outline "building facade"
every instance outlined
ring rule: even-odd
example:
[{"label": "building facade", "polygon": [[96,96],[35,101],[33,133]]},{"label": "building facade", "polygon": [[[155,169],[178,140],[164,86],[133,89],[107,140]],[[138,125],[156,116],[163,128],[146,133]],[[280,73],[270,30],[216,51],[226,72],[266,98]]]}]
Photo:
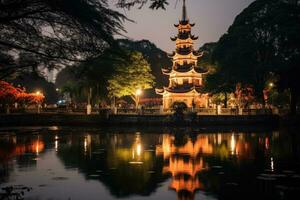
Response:
[{"label": "building facade", "polygon": [[170,109],[174,102],[184,102],[188,108],[194,108],[207,107],[208,103],[208,95],[201,93],[201,89],[203,85],[203,75],[209,71],[197,66],[198,60],[202,55],[202,52],[194,50],[194,41],[199,38],[191,34],[191,30],[194,25],[190,23],[187,17],[186,5],[184,0],[183,3],[182,17],[178,24],[174,25],[178,30],[178,35],[170,39],[176,43],[176,48],[174,52],[168,56],[174,61],[172,67],[166,69],[162,69],[162,73],[169,76],[169,86],[162,89],[156,89],[156,93],[163,96],[163,109]]}]

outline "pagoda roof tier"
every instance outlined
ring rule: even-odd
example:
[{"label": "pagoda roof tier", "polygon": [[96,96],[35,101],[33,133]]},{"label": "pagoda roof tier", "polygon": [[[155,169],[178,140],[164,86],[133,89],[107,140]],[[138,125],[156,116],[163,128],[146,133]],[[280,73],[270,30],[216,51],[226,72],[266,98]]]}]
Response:
[{"label": "pagoda roof tier", "polygon": [[195,25],[195,23],[190,23],[189,20],[184,20],[186,21],[181,20],[180,19],[179,24],[174,24],[174,27],[178,28],[180,26],[184,26],[189,25],[190,27],[194,27]]},{"label": "pagoda roof tier", "polygon": [[183,93],[187,93],[191,92],[200,93],[200,91],[202,87],[197,87],[193,85],[187,84],[189,85],[183,86],[185,85],[179,85],[181,86],[171,88],[165,87],[162,89],[156,89],[156,93],[162,95],[166,93],[176,93],[174,94]]},{"label": "pagoda roof tier", "polygon": [[177,54],[182,55],[190,55],[188,54],[193,53],[193,55],[200,57],[203,53],[203,52],[196,50],[196,51],[192,49],[194,48],[190,47],[186,47],[184,48],[180,47],[182,48],[177,48],[176,51]]},{"label": "pagoda roof tier", "polygon": [[163,68],[162,69],[162,73],[166,75],[169,75],[172,71],[172,69],[168,68],[169,69]]},{"label": "pagoda roof tier", "polygon": [[202,67],[195,67],[192,65],[188,66],[187,64],[187,66],[183,65],[177,65],[182,67],[179,67],[171,69],[162,69],[162,73],[166,75],[170,75],[173,73],[171,72],[184,73],[189,73],[204,74],[208,73],[208,70]]},{"label": "pagoda roof tier", "polygon": [[203,54],[203,52],[198,50],[197,51],[193,51],[193,54],[198,57],[201,57]]},{"label": "pagoda roof tier", "polygon": [[187,55],[193,52],[193,49],[190,47],[186,47],[184,48],[178,48],[176,49],[176,53],[182,55]]},{"label": "pagoda roof tier", "polygon": [[190,39],[194,41],[198,39],[198,36],[195,36],[190,34],[189,37],[185,38],[181,37],[181,38],[177,36],[171,37],[169,38],[173,41],[182,40],[186,40],[190,38]]},{"label": "pagoda roof tier", "polygon": [[188,31],[182,31],[184,32],[180,32],[177,34],[178,35],[170,39],[174,41],[178,39],[181,40],[185,40],[191,38],[193,40],[197,40],[198,38],[198,37],[190,33],[192,32]]},{"label": "pagoda roof tier", "polygon": [[179,55],[183,55],[185,56],[191,54],[192,54],[197,57],[201,57],[203,54],[203,52],[199,51],[186,51],[188,52],[181,51],[175,50],[177,51],[173,51],[170,55],[169,53],[168,56],[169,58],[173,58],[177,55],[175,54]]}]

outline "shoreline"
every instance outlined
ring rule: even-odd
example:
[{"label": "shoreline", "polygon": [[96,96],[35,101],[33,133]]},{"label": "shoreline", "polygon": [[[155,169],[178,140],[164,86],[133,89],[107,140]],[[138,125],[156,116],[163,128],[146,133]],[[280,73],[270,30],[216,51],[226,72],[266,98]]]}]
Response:
[{"label": "shoreline", "polygon": [[181,119],[176,119],[171,115],[115,115],[105,116],[101,115],[57,114],[42,113],[40,114],[11,114],[7,115],[3,114],[0,115],[0,127],[19,126],[82,126],[89,127],[87,126],[105,127],[126,126],[131,127],[148,126],[171,127],[193,127],[216,126],[264,126],[277,127],[282,124],[293,125],[297,125],[298,117],[289,119],[275,115],[200,115],[192,117],[190,116],[185,116]]}]

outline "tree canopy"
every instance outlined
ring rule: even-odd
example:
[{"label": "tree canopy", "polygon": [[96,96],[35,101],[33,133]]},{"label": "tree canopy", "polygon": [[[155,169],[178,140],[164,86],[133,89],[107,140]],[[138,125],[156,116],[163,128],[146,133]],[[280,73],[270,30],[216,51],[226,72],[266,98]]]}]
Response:
[{"label": "tree canopy", "polygon": [[117,66],[115,75],[110,79],[108,81],[108,89],[110,96],[121,98],[119,97],[130,96],[137,103],[137,99],[136,93],[138,89],[146,89],[151,88],[154,84],[154,77],[151,73],[151,69],[149,64],[143,57],[141,53],[137,52],[128,52],[128,60],[121,65]]},{"label": "tree canopy", "polygon": [[[4,0],[0,0],[0,78],[2,79],[14,73],[23,71],[23,69],[41,67],[54,68],[63,65],[69,65],[75,62],[90,60],[101,55],[106,48],[114,44],[114,35],[119,34],[123,31],[123,21],[128,19],[122,14],[108,7],[108,0]],[[132,1],[124,0],[119,0],[115,3],[118,7],[129,8],[136,5],[142,6],[148,2],[147,0],[136,0]],[[165,0],[151,0],[150,8],[154,9],[163,8],[168,4]]]},{"label": "tree canopy", "polygon": [[216,72],[207,82],[211,82],[217,80],[221,77],[226,78],[220,80],[230,88],[234,88],[237,83],[251,85],[254,89],[254,95],[263,102],[263,92],[269,79],[272,79],[275,74],[281,74],[282,71],[288,71],[295,66],[299,69],[300,41],[300,34],[299,36],[300,26],[299,22],[300,16],[300,9],[298,1],[268,0],[257,0],[236,17],[233,24],[228,30],[228,32],[221,37],[217,44],[212,56],[214,63],[217,67]]},{"label": "tree canopy", "polygon": [[100,55],[106,47],[113,44],[113,35],[118,33],[123,29],[122,22],[127,17],[117,12],[109,9],[106,1],[90,0],[24,0],[8,1],[4,0],[0,2],[0,63],[1,77],[27,67],[34,67],[39,66],[56,67],[63,64],[68,64],[71,62],[83,61]]}]

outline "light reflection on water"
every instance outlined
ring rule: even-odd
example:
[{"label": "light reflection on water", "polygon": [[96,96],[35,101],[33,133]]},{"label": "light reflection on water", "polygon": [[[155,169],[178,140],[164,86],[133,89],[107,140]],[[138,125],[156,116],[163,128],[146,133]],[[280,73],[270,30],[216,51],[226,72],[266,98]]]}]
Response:
[{"label": "light reflection on water", "polygon": [[222,133],[185,133],[181,130],[170,131],[165,133],[136,132],[124,132],[120,133],[102,130],[86,131],[79,131],[61,130],[57,128],[35,134],[0,134],[0,186],[22,185],[34,188],[25,195],[26,199],[149,199],[248,199],[260,197],[278,199],[283,197],[287,199],[291,191],[298,191],[300,182],[299,169],[299,135],[287,131],[259,133],[238,133],[234,132]]}]

